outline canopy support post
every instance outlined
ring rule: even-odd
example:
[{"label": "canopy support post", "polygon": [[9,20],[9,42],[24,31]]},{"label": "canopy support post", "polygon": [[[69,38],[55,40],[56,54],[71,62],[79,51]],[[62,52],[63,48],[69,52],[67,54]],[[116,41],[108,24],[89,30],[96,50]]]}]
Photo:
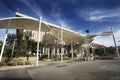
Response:
[{"label": "canopy support post", "polygon": [[42,16],[40,16],[39,24],[38,35],[38,40],[37,45],[37,49],[36,62],[36,67],[38,64],[38,59],[39,53],[39,49],[40,37],[41,37],[40,34],[41,30],[41,26]]},{"label": "canopy support post", "polygon": [[11,58],[12,59],[14,51],[16,40],[15,38],[14,40],[12,49]]},{"label": "canopy support post", "polygon": [[47,48],[48,57],[48,61],[49,61],[50,55],[50,48]]},{"label": "canopy support post", "polygon": [[61,26],[61,61],[63,64],[63,49],[64,51],[63,46],[63,30]]},{"label": "canopy support post", "polygon": [[71,57],[73,61],[73,42],[71,40]]},{"label": "canopy support post", "polygon": [[120,56],[119,53],[116,42],[114,34],[111,26],[110,27],[112,34],[113,40],[115,45],[116,53],[118,57],[118,60],[120,60]]},{"label": "canopy support post", "polygon": [[5,46],[8,33],[10,24],[10,19],[8,23],[8,28],[6,30],[5,36],[2,47],[0,57],[0,63],[2,60],[2,58]]}]

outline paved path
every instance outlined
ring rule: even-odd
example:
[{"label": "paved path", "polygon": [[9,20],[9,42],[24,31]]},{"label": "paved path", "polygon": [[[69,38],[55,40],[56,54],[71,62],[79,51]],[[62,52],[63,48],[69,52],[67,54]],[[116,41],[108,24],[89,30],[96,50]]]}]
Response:
[{"label": "paved path", "polygon": [[77,61],[72,62],[58,63],[54,62],[46,64],[47,65],[42,65],[42,66],[40,65],[36,67],[22,68],[23,69],[6,70],[0,71],[0,80],[120,80],[120,61],[114,60],[101,60],[97,61],[93,61],[81,62],[83,63],[79,62],[75,62]]}]

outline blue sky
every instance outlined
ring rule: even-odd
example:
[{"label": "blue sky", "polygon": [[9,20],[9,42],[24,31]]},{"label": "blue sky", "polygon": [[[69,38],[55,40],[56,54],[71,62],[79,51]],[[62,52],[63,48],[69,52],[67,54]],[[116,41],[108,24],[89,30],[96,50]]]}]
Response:
[{"label": "blue sky", "polygon": [[[70,29],[81,34],[87,35],[85,33],[86,28],[90,30],[90,34],[95,34],[107,31],[110,31],[109,26],[112,26],[113,28],[116,39],[116,41],[120,40],[120,4],[120,0],[1,0],[0,3],[0,18],[10,17],[14,17],[15,16],[15,12],[18,11],[24,14],[37,18],[39,18],[39,16],[42,16],[44,20],[57,25],[62,25],[62,26]],[[114,46],[111,35],[107,37],[96,37],[94,41],[94,42],[106,45],[107,46]],[[4,37],[5,30],[0,30],[0,38],[2,41]],[[14,33],[15,30],[10,30],[10,33]],[[118,45],[120,45],[120,43],[117,42]]]}]

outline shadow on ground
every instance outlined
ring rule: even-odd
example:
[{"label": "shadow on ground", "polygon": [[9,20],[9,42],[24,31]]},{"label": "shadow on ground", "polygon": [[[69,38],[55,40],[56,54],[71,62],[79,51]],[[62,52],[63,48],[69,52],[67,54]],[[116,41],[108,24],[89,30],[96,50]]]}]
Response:
[{"label": "shadow on ground", "polygon": [[1,78],[0,79],[1,80],[31,80],[33,79],[27,78],[11,78],[3,77]]}]

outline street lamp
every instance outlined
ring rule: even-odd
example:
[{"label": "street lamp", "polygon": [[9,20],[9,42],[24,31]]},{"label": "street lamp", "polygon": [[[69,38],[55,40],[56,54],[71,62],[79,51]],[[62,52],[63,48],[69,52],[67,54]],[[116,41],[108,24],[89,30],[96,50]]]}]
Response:
[{"label": "street lamp", "polygon": [[113,40],[115,45],[116,53],[118,57],[119,61],[120,59],[120,57],[119,52],[117,46],[115,37],[113,31],[112,27],[110,25],[110,27],[112,34]]},{"label": "street lamp", "polygon": [[11,57],[12,60],[13,55],[16,42],[17,39],[14,39],[12,50]]},{"label": "street lamp", "polygon": [[[89,46],[89,38],[86,37],[86,47],[87,51],[86,49],[87,53],[87,57],[91,56],[90,55]],[[88,37],[90,32],[88,28],[85,32],[86,32],[86,33]]]}]

